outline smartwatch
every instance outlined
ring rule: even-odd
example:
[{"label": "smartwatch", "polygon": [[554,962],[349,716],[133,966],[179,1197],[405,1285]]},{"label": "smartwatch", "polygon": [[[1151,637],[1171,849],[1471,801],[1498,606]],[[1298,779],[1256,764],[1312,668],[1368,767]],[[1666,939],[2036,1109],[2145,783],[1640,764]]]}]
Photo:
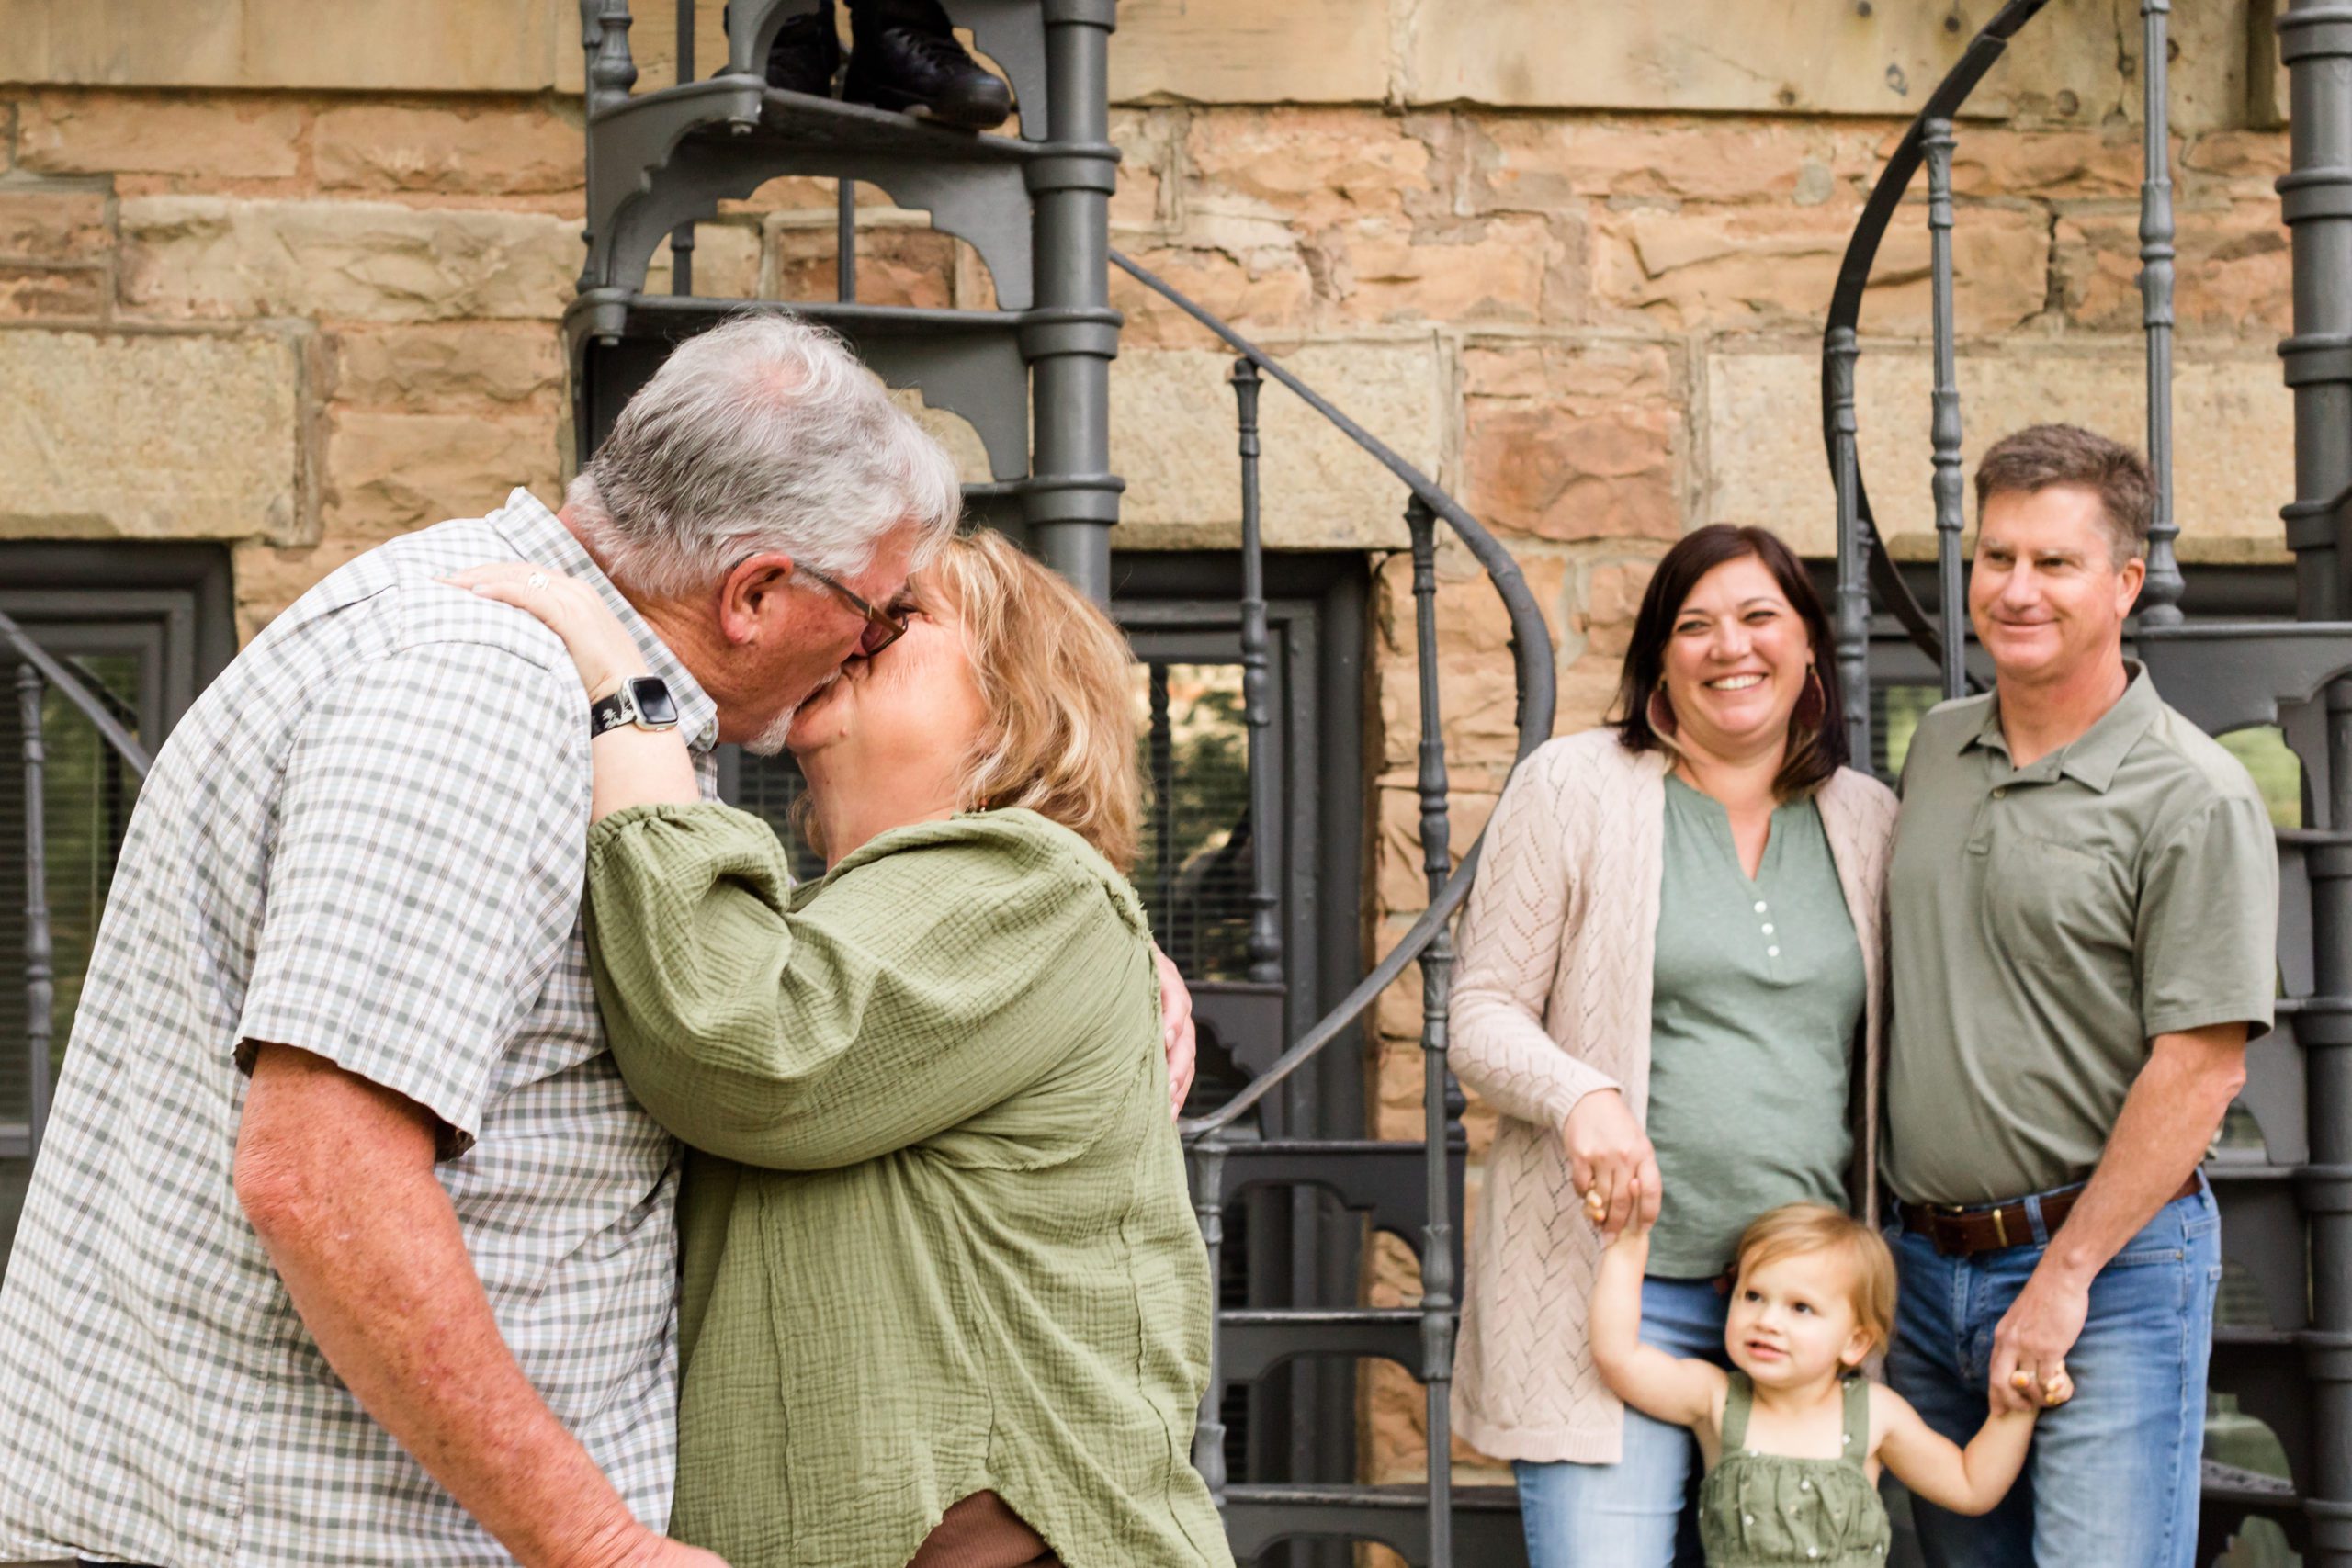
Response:
[{"label": "smartwatch", "polygon": [[665,682],[656,676],[639,676],[625,679],[616,692],[591,704],[591,739],[620,727],[630,726],[650,731],[674,728],[680,720],[677,707]]}]

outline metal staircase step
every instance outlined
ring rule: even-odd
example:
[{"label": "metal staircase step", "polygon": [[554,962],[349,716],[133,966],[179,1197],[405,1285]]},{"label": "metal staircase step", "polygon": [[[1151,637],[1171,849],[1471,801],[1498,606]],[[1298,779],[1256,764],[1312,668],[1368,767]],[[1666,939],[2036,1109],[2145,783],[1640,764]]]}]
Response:
[{"label": "metal staircase step", "polygon": [[1301,1357],[1326,1356],[1385,1359],[1396,1362],[1419,1378],[1420,1366],[1422,1314],[1415,1308],[1284,1308],[1222,1311],[1217,1316],[1220,1369],[1230,1382],[1253,1382],[1282,1364]]},{"label": "metal staircase step", "polygon": [[[1424,1568],[1430,1560],[1426,1489],[1419,1484],[1267,1483],[1227,1486],[1224,1518],[1236,1560],[1247,1564],[1281,1540],[1302,1538],[1347,1538],[1385,1544],[1417,1568]],[[1481,1568],[1522,1568],[1527,1559],[1514,1487],[1455,1487],[1453,1496],[1454,1562]]]},{"label": "metal staircase step", "polygon": [[970,242],[994,276],[998,298],[1010,310],[1033,302],[1031,209],[1024,165],[1057,152],[1095,159],[1099,152],[948,130],[896,112],[772,88],[757,75],[730,74],[634,95],[593,113],[588,121],[590,254],[582,288],[641,288],[655,245],[678,223],[713,216],[720,200],[745,197],[771,179],[788,174],[864,181],[885,190],[900,207],[930,211],[935,227]]},{"label": "metal staircase step", "polygon": [[[1228,1199],[1254,1187],[1309,1187],[1327,1192],[1344,1207],[1367,1214],[1374,1226],[1418,1244],[1426,1213],[1426,1178],[1423,1144],[1406,1141],[1270,1139],[1236,1141],[1223,1145],[1223,1190]],[[1449,1145],[1449,1180],[1452,1212],[1460,1215],[1467,1145],[1458,1137]],[[1454,1229],[1458,1266],[1461,1225]]]}]

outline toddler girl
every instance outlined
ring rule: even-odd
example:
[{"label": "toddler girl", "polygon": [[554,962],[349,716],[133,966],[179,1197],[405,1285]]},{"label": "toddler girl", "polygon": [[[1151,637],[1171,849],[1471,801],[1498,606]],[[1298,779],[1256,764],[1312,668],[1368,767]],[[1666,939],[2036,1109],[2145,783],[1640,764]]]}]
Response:
[{"label": "toddler girl", "polygon": [[[1648,1251],[1648,1226],[1630,1224],[1604,1252],[1590,1307],[1593,1356],[1610,1388],[1630,1406],[1695,1432],[1707,1467],[1700,1495],[1701,1533],[1709,1568],[1881,1568],[1889,1546],[1890,1526],[1874,1483],[1884,1465],[1916,1495],[1961,1514],[1984,1514],[2006,1495],[2027,1457],[2035,1413],[1993,1413],[1965,1450],[1929,1428],[1903,1397],[1856,1374],[1865,1359],[1891,1338],[1895,1287],[1894,1262],[1883,1240],[1863,1223],[1820,1204],[1789,1204],[1754,1220],[1740,1239],[1724,1340],[1733,1371],[1702,1360],[1676,1358],[1638,1341],[1641,1284]],[[2062,1404],[2072,1389],[2062,1370],[2041,1393],[2044,1404]]]}]

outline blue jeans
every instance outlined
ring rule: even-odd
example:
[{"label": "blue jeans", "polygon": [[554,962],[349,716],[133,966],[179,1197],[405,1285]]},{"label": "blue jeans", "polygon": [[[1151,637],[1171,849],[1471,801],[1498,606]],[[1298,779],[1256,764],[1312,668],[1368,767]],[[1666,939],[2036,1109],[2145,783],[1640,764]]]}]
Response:
[{"label": "blue jeans", "polygon": [[[1616,1464],[1518,1461],[1514,1466],[1531,1568],[1700,1568],[1702,1560],[1690,1506],[1700,1469],[1696,1439],[1687,1428],[1659,1422],[1629,1408],[1624,1412],[1622,1457]],[[1641,1340],[1678,1357],[1707,1359],[1728,1366],[1723,1344],[1727,1302],[1713,1281],[1651,1278],[1643,1281]]]},{"label": "blue jeans", "polygon": [[[1965,1517],[1914,1499],[1917,1532],[1930,1568],[2018,1568],[2030,1562],[2075,1568],[2190,1568],[2196,1545],[2202,1437],[2213,1312],[2222,1269],[2218,1210],[2209,1190],[2169,1202],[2093,1280],[2086,1328],[2065,1363],[2078,1391],[2070,1403],[2040,1416],[2026,1469],[2006,1500],[1983,1517]],[[1985,1419],[1994,1330],[2042,1257],[2048,1237],[2036,1204],[2033,1243],[1964,1258],[1942,1258],[1927,1237],[1890,1231],[1900,1279],[1896,1339],[1888,1359],[1888,1380],[1932,1427],[1963,1445]]]}]

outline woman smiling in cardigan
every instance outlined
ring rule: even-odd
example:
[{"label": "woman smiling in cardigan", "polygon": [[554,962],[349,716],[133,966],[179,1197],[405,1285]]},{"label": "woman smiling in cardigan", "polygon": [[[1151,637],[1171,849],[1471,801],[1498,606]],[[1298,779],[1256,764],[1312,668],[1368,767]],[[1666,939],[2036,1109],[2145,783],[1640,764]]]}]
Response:
[{"label": "woman smiling in cardigan", "polygon": [[1453,1069],[1503,1114],[1492,1148],[1469,1265],[1454,1384],[1458,1429],[1478,1450],[1515,1461],[1532,1568],[1658,1568],[1698,1562],[1696,1536],[1679,1529],[1696,1474],[1690,1434],[1622,1407],[1591,1361],[1586,1316],[1601,1246],[1635,1214],[1656,1225],[1642,1300],[1642,1337],[1676,1356],[1722,1359],[1725,1301],[1717,1282],[1747,1221],[1789,1201],[1827,1201],[1867,1213],[1873,1176],[1883,874],[1895,803],[1884,786],[1846,767],[1839,699],[1823,609],[1798,560],[1768,531],[1713,525],[1682,538],[1658,564],[1636,618],[1613,726],[1546,743],[1517,771],[1498,806],[1464,917],[1451,1016]]},{"label": "woman smiling in cardigan", "polygon": [[[684,1258],[680,1472],[672,1533],[742,1568],[1231,1568],[1219,1518],[1187,1456],[1205,1375],[1211,1288],[1172,1124],[1150,937],[1123,870],[1134,853],[1139,805],[1123,637],[1096,607],[997,534],[956,540],[916,576],[896,633],[801,708],[789,728],[828,875],[795,891],[779,841],[761,819],[697,799],[686,748],[674,733],[617,728],[596,739],[587,921],[596,989],[616,1059],[644,1106],[691,1146],[679,1215]],[[537,614],[564,637],[593,698],[644,670],[633,643],[585,587],[519,566],[476,569],[459,581]]]}]

